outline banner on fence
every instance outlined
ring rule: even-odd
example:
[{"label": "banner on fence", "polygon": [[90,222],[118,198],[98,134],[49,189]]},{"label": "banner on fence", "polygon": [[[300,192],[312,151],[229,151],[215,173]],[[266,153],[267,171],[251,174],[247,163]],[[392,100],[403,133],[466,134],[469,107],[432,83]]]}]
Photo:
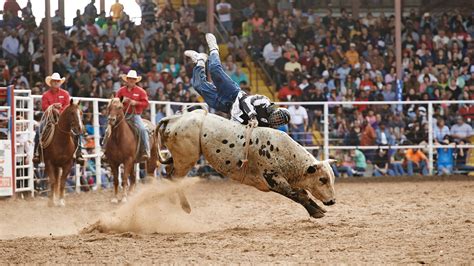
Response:
[{"label": "banner on fence", "polygon": [[9,196],[13,195],[13,178],[12,174],[13,164],[12,166],[11,141],[9,140],[0,140],[0,196]]}]

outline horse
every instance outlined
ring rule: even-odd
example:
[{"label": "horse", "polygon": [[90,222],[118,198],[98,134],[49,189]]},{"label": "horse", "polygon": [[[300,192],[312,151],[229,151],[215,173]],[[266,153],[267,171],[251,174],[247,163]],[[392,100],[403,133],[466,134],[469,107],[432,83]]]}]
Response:
[{"label": "horse", "polygon": [[73,135],[78,135],[84,132],[84,127],[81,118],[82,116],[82,112],[78,104],[75,104],[71,98],[69,106],[60,114],[57,110],[53,108],[51,109],[53,113],[48,113],[45,115],[59,117],[57,121],[54,125],[54,132],[51,138],[51,143],[43,149],[43,158],[45,165],[45,170],[49,178],[49,182],[52,193],[50,195],[51,203],[55,206],[65,207],[65,202],[64,197],[66,180],[69,174],[73,164],[76,147]]},{"label": "horse", "polygon": [[[122,163],[124,168],[122,182],[122,202],[127,202],[128,190],[134,191],[136,177],[135,172],[133,167],[136,162],[138,139],[134,132],[134,129],[126,122],[125,113],[123,109],[123,99],[116,98],[112,98],[107,108],[108,118],[109,134],[107,142],[105,145],[105,153],[114,178],[114,197],[112,200],[113,203],[118,203],[118,188],[119,182],[118,175],[119,167]],[[150,157],[146,163],[146,167],[147,175],[152,175],[157,167],[158,154],[158,150],[155,139],[155,134],[151,134],[150,139],[150,149],[151,147]],[[154,127],[150,121],[144,119],[144,123],[154,129]],[[130,189],[128,189],[128,177],[131,176],[130,183]]]}]

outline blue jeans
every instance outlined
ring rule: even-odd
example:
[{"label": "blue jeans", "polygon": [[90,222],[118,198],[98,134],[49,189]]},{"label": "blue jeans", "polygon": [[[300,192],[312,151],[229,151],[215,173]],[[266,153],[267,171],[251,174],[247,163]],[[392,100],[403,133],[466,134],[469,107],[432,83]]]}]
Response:
[{"label": "blue jeans", "polygon": [[193,70],[192,85],[197,92],[202,96],[209,107],[225,113],[229,113],[237,96],[240,91],[240,87],[226,74],[222,67],[218,53],[211,53],[208,59],[208,66],[213,83],[208,82],[206,73],[204,67],[196,65]]},{"label": "blue jeans", "polygon": [[126,114],[126,119],[133,122],[135,126],[139,129],[140,139],[141,137],[141,143],[140,147],[144,147],[143,151],[146,152],[146,156],[150,156],[150,151],[149,138],[147,130],[144,124],[140,115],[136,114]]},{"label": "blue jeans", "polygon": [[390,166],[396,176],[402,176],[406,174],[403,168],[402,163],[398,163],[398,162],[396,163],[392,163]]},{"label": "blue jeans", "polygon": [[[427,174],[428,176],[428,170],[427,165],[425,161],[421,161],[418,166],[421,170],[422,175],[426,176]],[[414,165],[417,166],[415,165],[417,164],[412,161],[408,160],[407,165],[407,167],[408,175],[411,176],[413,175],[413,169]]]},{"label": "blue jeans", "polygon": [[340,176],[340,172],[338,170],[337,166],[334,165],[336,164],[331,164],[331,167],[334,173],[335,177],[339,178]]},{"label": "blue jeans", "polygon": [[294,140],[300,144],[303,145],[305,144],[304,124],[298,124],[300,125],[295,125],[296,127],[291,126],[291,135]]},{"label": "blue jeans", "polygon": [[349,166],[339,166],[338,169],[338,171],[342,172],[347,174],[347,176],[352,177],[353,175],[353,169]]},{"label": "blue jeans", "polygon": [[[377,177],[384,176],[384,175],[380,170],[376,169],[375,169],[373,174]],[[390,176],[395,176],[395,174],[393,170],[389,169],[388,168],[387,175]]]}]

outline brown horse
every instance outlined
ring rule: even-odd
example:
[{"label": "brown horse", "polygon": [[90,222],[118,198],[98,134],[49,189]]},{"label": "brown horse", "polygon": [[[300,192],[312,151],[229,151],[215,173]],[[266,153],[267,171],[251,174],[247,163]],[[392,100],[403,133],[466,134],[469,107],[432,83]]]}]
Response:
[{"label": "brown horse", "polygon": [[[114,177],[114,197],[111,202],[115,203],[119,202],[117,197],[119,181],[118,176],[119,167],[122,163],[124,168],[122,182],[122,202],[126,202],[128,193],[128,181],[130,176],[130,190],[134,190],[136,177],[135,175],[134,166],[136,162],[137,148],[137,143],[138,139],[135,135],[133,130],[126,120],[121,99],[117,98],[113,98],[107,107],[108,115],[108,122],[110,133],[107,143],[105,145],[105,154],[110,165],[112,173]],[[146,161],[147,167],[147,174],[152,175],[157,167],[158,151],[154,134],[150,135],[150,146],[151,150],[150,155],[150,159]],[[151,122],[144,120],[144,124],[151,124]]]},{"label": "brown horse", "polygon": [[66,180],[72,167],[74,154],[76,147],[73,135],[81,134],[84,130],[84,127],[81,119],[82,115],[82,112],[78,104],[74,104],[72,98],[70,104],[59,116],[59,120],[54,126],[54,132],[50,145],[43,150],[43,155],[45,166],[45,170],[49,178],[50,187],[52,192],[50,197],[54,206],[65,206],[65,202],[64,197]]}]

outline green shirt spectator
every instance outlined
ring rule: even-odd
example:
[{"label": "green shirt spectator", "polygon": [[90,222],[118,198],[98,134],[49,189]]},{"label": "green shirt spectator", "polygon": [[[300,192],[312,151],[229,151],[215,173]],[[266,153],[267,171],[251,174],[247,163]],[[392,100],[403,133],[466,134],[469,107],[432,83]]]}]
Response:
[{"label": "green shirt spectator", "polygon": [[367,167],[366,159],[365,156],[360,150],[356,149],[355,151],[354,160],[356,168],[361,168],[366,169]]}]

